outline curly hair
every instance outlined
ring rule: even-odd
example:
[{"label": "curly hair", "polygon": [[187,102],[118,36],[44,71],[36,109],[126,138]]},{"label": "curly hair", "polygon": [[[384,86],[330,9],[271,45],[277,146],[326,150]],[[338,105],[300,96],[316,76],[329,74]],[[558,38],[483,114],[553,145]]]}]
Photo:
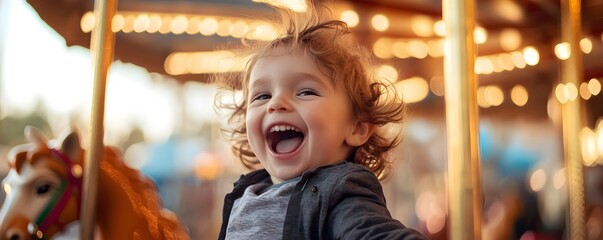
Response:
[{"label": "curly hair", "polygon": [[[371,62],[370,52],[352,39],[351,32],[346,23],[338,20],[325,20],[320,8],[327,8],[309,1],[308,11],[301,14],[292,12],[282,9],[277,9],[281,14],[281,22],[277,21],[284,29],[285,34],[271,41],[243,42],[248,48],[239,52],[241,56],[248,59],[244,71],[225,75],[216,75],[215,81],[220,89],[215,104],[215,108],[231,110],[228,120],[233,127],[229,129],[223,129],[232,145],[232,149],[235,154],[248,169],[254,169],[261,164],[253,152],[248,141],[245,120],[248,102],[248,91],[247,87],[251,71],[258,60],[277,54],[301,51],[312,57],[320,68],[330,79],[334,86],[343,86],[350,103],[350,110],[357,121],[370,123],[376,126],[376,130],[363,145],[357,147],[349,157],[348,161],[363,165],[381,179],[386,177],[389,163],[386,159],[386,154],[400,143],[399,137],[388,138],[381,127],[389,123],[399,123],[404,119],[405,107],[401,99],[390,82],[374,79],[370,66]],[[226,92],[231,92],[242,89],[243,98],[239,101],[229,102],[220,101]]]}]

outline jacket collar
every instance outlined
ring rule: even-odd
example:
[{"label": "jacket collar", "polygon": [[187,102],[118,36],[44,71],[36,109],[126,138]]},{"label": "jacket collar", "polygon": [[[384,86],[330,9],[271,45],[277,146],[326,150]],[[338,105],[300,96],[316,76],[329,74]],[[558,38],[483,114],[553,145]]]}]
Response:
[{"label": "jacket collar", "polygon": [[264,169],[260,169],[256,170],[246,174],[242,174],[239,178],[234,184],[234,188],[236,188],[240,186],[242,186],[246,187],[252,184],[258,183],[260,182],[269,181],[271,182],[269,173]]},{"label": "jacket collar", "polygon": [[[249,185],[261,182],[270,182],[271,184],[271,179],[269,174],[266,169],[259,169],[253,171],[246,174],[242,174],[239,178],[234,184],[234,188],[241,186],[246,188]],[[304,172],[301,177],[308,175],[312,175],[324,169],[342,165],[346,164],[350,162],[344,160],[334,164],[319,167],[316,169]]]}]

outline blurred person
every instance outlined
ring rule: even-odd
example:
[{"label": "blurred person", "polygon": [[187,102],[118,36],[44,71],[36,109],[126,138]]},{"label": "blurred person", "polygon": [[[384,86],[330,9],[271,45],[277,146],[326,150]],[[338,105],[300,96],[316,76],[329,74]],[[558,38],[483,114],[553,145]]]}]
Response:
[{"label": "blurred person", "polygon": [[223,82],[227,90],[233,90],[242,82],[243,100],[231,105],[219,102],[218,107],[234,110],[230,118],[231,123],[238,124],[229,136],[235,153],[246,167],[253,169],[260,166],[264,168],[244,175],[235,183],[233,191],[225,196],[222,225],[219,239],[427,239],[423,235],[392,218],[387,208],[379,178],[385,177],[390,165],[385,155],[399,143],[398,138],[389,138],[383,134],[383,125],[392,122],[400,122],[405,114],[401,98],[395,94],[393,86],[371,78],[368,68],[366,52],[350,37],[350,31],[344,22],[335,20],[323,20],[319,5],[309,1],[307,14],[301,17],[282,9],[283,23],[287,31],[285,36],[252,47],[246,69],[238,79]]},{"label": "blurred person", "polygon": [[544,226],[541,216],[540,208],[536,194],[528,189],[525,183],[518,180],[511,180],[505,184],[500,191],[501,195],[486,209],[485,214],[483,227],[484,239],[503,240],[509,239],[528,240],[559,240],[563,239],[563,230],[554,229],[550,229]]}]

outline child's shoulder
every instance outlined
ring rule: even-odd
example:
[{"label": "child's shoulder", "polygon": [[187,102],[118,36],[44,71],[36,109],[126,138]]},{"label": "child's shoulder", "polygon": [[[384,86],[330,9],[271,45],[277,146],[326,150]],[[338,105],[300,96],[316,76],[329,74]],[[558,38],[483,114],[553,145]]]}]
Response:
[{"label": "child's shoulder", "polygon": [[314,192],[318,190],[330,199],[336,202],[342,199],[355,196],[373,196],[376,202],[385,202],[381,184],[376,176],[367,168],[359,164],[348,162],[338,164],[317,169],[316,173],[308,179],[308,182],[302,184],[312,186]]},{"label": "child's shoulder", "polygon": [[343,181],[356,180],[360,180],[379,183],[377,178],[369,169],[362,165],[346,161],[343,162],[338,164],[322,167],[316,170],[315,178],[337,184]]}]

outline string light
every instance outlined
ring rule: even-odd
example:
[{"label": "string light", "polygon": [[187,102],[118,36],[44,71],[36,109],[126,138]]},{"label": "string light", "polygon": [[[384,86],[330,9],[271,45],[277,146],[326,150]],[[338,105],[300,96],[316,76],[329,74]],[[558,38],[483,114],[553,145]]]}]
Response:
[{"label": "string light", "polygon": [[354,27],[358,25],[359,21],[359,17],[357,13],[355,11],[351,10],[345,10],[347,11],[343,11],[340,16],[340,20],[346,22],[349,27]]},{"label": "string light", "polygon": [[477,90],[477,102],[480,107],[484,108],[488,108],[492,106],[489,102],[486,97],[485,91],[485,87],[479,87]]},{"label": "string light", "polygon": [[591,40],[587,37],[581,39],[580,44],[579,42],[581,50],[586,54],[587,54],[591,53],[593,45]]},{"label": "string light", "polygon": [[595,96],[599,94],[601,90],[601,83],[596,78],[592,78],[588,83],[588,87],[591,93],[591,94]]},{"label": "string light", "polygon": [[112,22],[112,32],[117,32],[124,28],[125,20],[121,14],[117,14],[113,17]]},{"label": "string light", "polygon": [[547,179],[546,178],[546,174],[544,170],[542,169],[537,169],[531,174],[530,181],[530,187],[532,191],[537,192],[543,189],[546,184]]},{"label": "string light", "polygon": [[215,18],[211,17],[208,17],[199,22],[198,27],[200,34],[204,35],[205,36],[210,36],[216,33],[219,27],[218,22]]},{"label": "string light", "polygon": [[218,28],[216,32],[218,36],[220,36],[225,37],[230,35],[232,25],[232,21],[228,19],[223,19],[218,22]]},{"label": "string light", "polygon": [[91,32],[95,25],[95,17],[93,13],[91,12],[86,12],[82,17],[80,21],[80,26],[82,30],[82,31],[86,33]]},{"label": "string light", "polygon": [[515,51],[511,53],[512,61],[515,67],[522,69],[526,67],[527,64],[524,57],[523,52],[519,51]]},{"label": "string light", "polygon": [[240,20],[238,21],[237,21],[232,25],[230,34],[231,36],[236,38],[240,38],[244,37],[247,32],[249,31],[249,27],[247,23],[244,21]]},{"label": "string light", "polygon": [[489,103],[489,104],[493,106],[497,106],[501,105],[504,101],[504,94],[502,90],[497,86],[492,85],[490,86],[486,86],[484,92],[486,99]]},{"label": "string light", "polygon": [[396,82],[398,79],[398,72],[394,67],[390,65],[385,64],[378,67],[375,72],[376,76],[374,76],[378,79],[382,79],[386,80],[390,82]]},{"label": "string light", "polygon": [[554,50],[556,57],[561,60],[568,60],[571,55],[571,46],[570,44],[566,42],[562,42],[555,45]]},{"label": "string light", "polygon": [[535,47],[530,46],[523,49],[524,58],[527,65],[534,66],[539,63],[539,53]]},{"label": "string light", "polygon": [[[262,40],[262,41],[275,39],[279,34],[270,22],[232,17],[223,17],[196,15],[176,14],[168,14],[137,12],[117,12],[113,18],[111,27],[113,32],[120,32],[128,33],[133,32],[140,33],[142,32],[166,34],[170,33],[175,35],[186,33],[191,35],[199,33],[205,36],[210,36],[216,34],[223,37],[232,36],[230,37],[241,38],[245,37],[252,40]],[[83,32],[90,32],[95,26],[93,12],[87,12],[82,18],[80,24]]]},{"label": "string light", "polygon": [[381,58],[385,59],[392,58],[393,54],[391,50],[394,41],[392,39],[388,38],[379,38],[373,45],[373,54],[378,57]]},{"label": "string light", "polygon": [[446,34],[446,28],[445,24],[443,20],[439,20],[434,23],[434,32],[437,36],[444,37]]},{"label": "string light", "polygon": [[[270,23],[239,18],[195,15],[156,14],[129,12],[120,12],[114,16],[112,24],[112,32],[139,32],[181,34],[185,32],[192,35],[198,33],[205,36],[217,34],[221,36],[231,36],[237,38],[246,37],[250,39],[265,40],[275,39],[278,33]],[[410,57],[422,59],[428,56],[440,58],[443,54],[443,39],[425,41],[416,39],[396,39],[380,38],[373,46],[373,51],[377,57],[386,59],[394,57],[402,59]],[[478,74],[488,74],[536,65],[539,61],[539,51],[530,45],[522,50],[477,57],[475,71]],[[584,83],[579,87],[561,84],[556,87],[555,95],[558,101],[563,103],[569,100],[574,100],[578,95],[587,101],[591,96],[599,94],[601,90],[601,84],[598,79],[593,78],[588,83]],[[166,70],[170,68],[170,74],[180,74],[211,71],[231,71],[238,68],[230,66],[220,70],[216,68],[207,70],[197,69],[191,65],[194,54],[185,56],[176,54],[165,61]],[[413,17],[412,31],[419,36],[445,36],[446,32],[444,21],[440,20],[435,22],[428,16],[417,15]],[[521,43],[521,35],[518,30],[509,28],[501,31],[500,38],[501,48],[506,51],[517,49]],[[484,99],[490,99],[479,106],[486,107],[499,105],[505,100],[501,89],[487,88],[490,94],[484,95]],[[511,90],[511,99],[518,107],[527,104],[527,90],[522,86],[518,85]],[[378,31],[386,31],[389,27],[389,20],[384,14],[376,14],[371,20],[373,28]],[[351,27],[357,26],[359,22],[358,14],[353,9],[341,12],[340,19],[344,21]],[[83,32],[90,32],[95,25],[93,12],[87,12],[82,18],[80,24]],[[569,44],[561,43],[556,46],[555,53],[557,57],[561,59],[569,57]],[[487,30],[479,26],[474,31],[475,43],[483,43],[487,41]],[[589,54],[592,50],[592,41],[588,38],[583,38],[580,42],[580,46],[583,52]],[[444,95],[435,91],[431,80],[428,85],[436,95]]]},{"label": "string light", "polygon": [[474,35],[474,42],[478,44],[482,44],[486,42],[487,40],[488,35],[487,30],[480,26],[476,26],[473,33]]},{"label": "string light", "polygon": [[[120,12],[115,15],[112,24],[112,29],[115,33],[119,31],[128,32],[141,32],[146,31],[150,33],[158,32],[162,34],[181,34],[185,32],[189,34],[200,34],[206,36],[217,34],[224,37],[229,36],[237,38],[244,38],[259,40],[270,40],[276,38],[279,34],[270,23],[239,18],[176,14],[152,14],[141,12]],[[402,39],[398,40],[390,39],[383,40],[379,39],[373,46],[374,53],[377,57],[387,59],[394,57],[401,59],[411,57],[422,59],[428,56],[435,57],[442,57],[444,53],[443,39],[425,41],[416,39]],[[516,68],[524,68],[529,55],[525,56],[524,51],[530,52],[529,47],[522,52],[504,53],[486,56],[489,60],[486,64],[481,59],[481,71],[475,71],[480,74],[487,74],[504,71],[510,71]],[[445,27],[444,22],[440,20],[434,23],[430,17],[418,15],[414,18],[415,30],[418,34],[427,36],[432,34],[445,35]],[[385,31],[389,26],[389,21],[385,15],[379,13],[373,17],[373,27]],[[82,28],[90,31],[94,26],[92,12],[88,12],[82,20]],[[341,15],[352,27],[357,19],[357,13],[351,10],[345,10]],[[478,42],[482,42],[487,36],[487,31],[479,26],[476,30],[476,34],[480,36]],[[533,66],[538,62],[538,52],[533,48],[530,61]],[[419,26],[433,25],[434,29]]]},{"label": "string light", "polygon": [[581,149],[582,154],[583,162],[585,166],[592,166],[595,164],[598,157],[596,138],[594,131],[587,127],[585,127],[580,131]]},{"label": "string light", "polygon": [[124,33],[128,33],[133,32],[134,28],[134,22],[136,18],[136,16],[132,14],[126,14],[124,18],[124,25],[122,29],[122,30]]},{"label": "string light", "polygon": [[423,37],[429,37],[433,35],[434,31],[433,27],[434,23],[432,18],[428,16],[422,15],[415,15],[411,17],[411,28],[412,32],[418,36]]},{"label": "string light", "polygon": [[519,48],[521,45],[522,38],[520,32],[516,29],[510,28],[506,28],[501,31],[499,36],[500,40],[500,45],[503,50],[508,51],[513,51]]},{"label": "string light", "polygon": [[410,56],[420,59],[422,59],[428,56],[429,48],[427,44],[425,42],[417,40],[412,40],[408,42],[408,48],[407,50]]},{"label": "string light", "polygon": [[480,107],[484,108],[488,108],[492,106],[500,106],[504,101],[504,94],[501,88],[497,86],[493,85],[488,85],[490,86],[482,86],[477,89],[477,102]]},{"label": "string light", "polygon": [[407,50],[407,46],[406,42],[400,41],[396,41],[396,42],[392,44],[392,52],[394,57],[402,59],[410,57],[410,56]]},{"label": "string light", "polygon": [[190,35],[193,35],[199,33],[199,27],[198,27],[201,20],[200,17],[194,16],[188,19],[188,21],[187,28],[185,32]]},{"label": "string light", "polygon": [[577,99],[578,95],[578,89],[574,83],[570,83],[572,82],[565,84],[564,89],[564,94],[568,101],[573,101]]},{"label": "string light", "polygon": [[371,20],[372,27],[377,31],[378,31],[382,32],[387,30],[389,27],[389,20],[385,15],[381,14],[376,14]]},{"label": "string light", "polygon": [[161,18],[161,25],[158,31],[161,34],[165,34],[170,33],[171,29],[171,24],[173,20],[173,17],[169,15],[163,15]]},{"label": "string light", "polygon": [[[162,20],[160,16],[156,14],[152,14],[149,19],[149,23],[150,22],[146,30],[149,33],[153,33],[158,32],[162,24]],[[115,21],[115,19],[112,20]]]},{"label": "string light", "polygon": [[511,99],[513,103],[520,107],[525,106],[528,101],[528,92],[525,87],[524,87],[521,85],[517,85],[513,87],[511,91]]},{"label": "string light", "polygon": [[150,19],[147,14],[141,14],[136,17],[134,21],[134,25],[133,28],[134,32],[139,33],[146,31],[150,24]]},{"label": "string light", "polygon": [[588,83],[586,82],[584,82],[580,84],[579,93],[581,97],[585,100],[587,100],[591,98],[592,94],[589,89],[588,87]]},{"label": "string light", "polygon": [[494,67],[492,62],[491,62],[489,58],[485,57],[477,57],[475,63],[475,67],[474,69],[476,74],[489,74],[493,72],[494,71]]},{"label": "string light", "polygon": [[401,80],[395,83],[395,87],[402,97],[405,103],[410,103],[419,102],[426,98],[429,92],[429,85],[426,80],[420,77],[412,77],[412,78]]},{"label": "string light", "polygon": [[209,52],[176,52],[169,55],[164,62],[164,67],[167,73],[172,75],[193,74],[218,73],[242,71],[248,59],[245,59],[237,56],[233,53],[229,51],[211,51]]}]

